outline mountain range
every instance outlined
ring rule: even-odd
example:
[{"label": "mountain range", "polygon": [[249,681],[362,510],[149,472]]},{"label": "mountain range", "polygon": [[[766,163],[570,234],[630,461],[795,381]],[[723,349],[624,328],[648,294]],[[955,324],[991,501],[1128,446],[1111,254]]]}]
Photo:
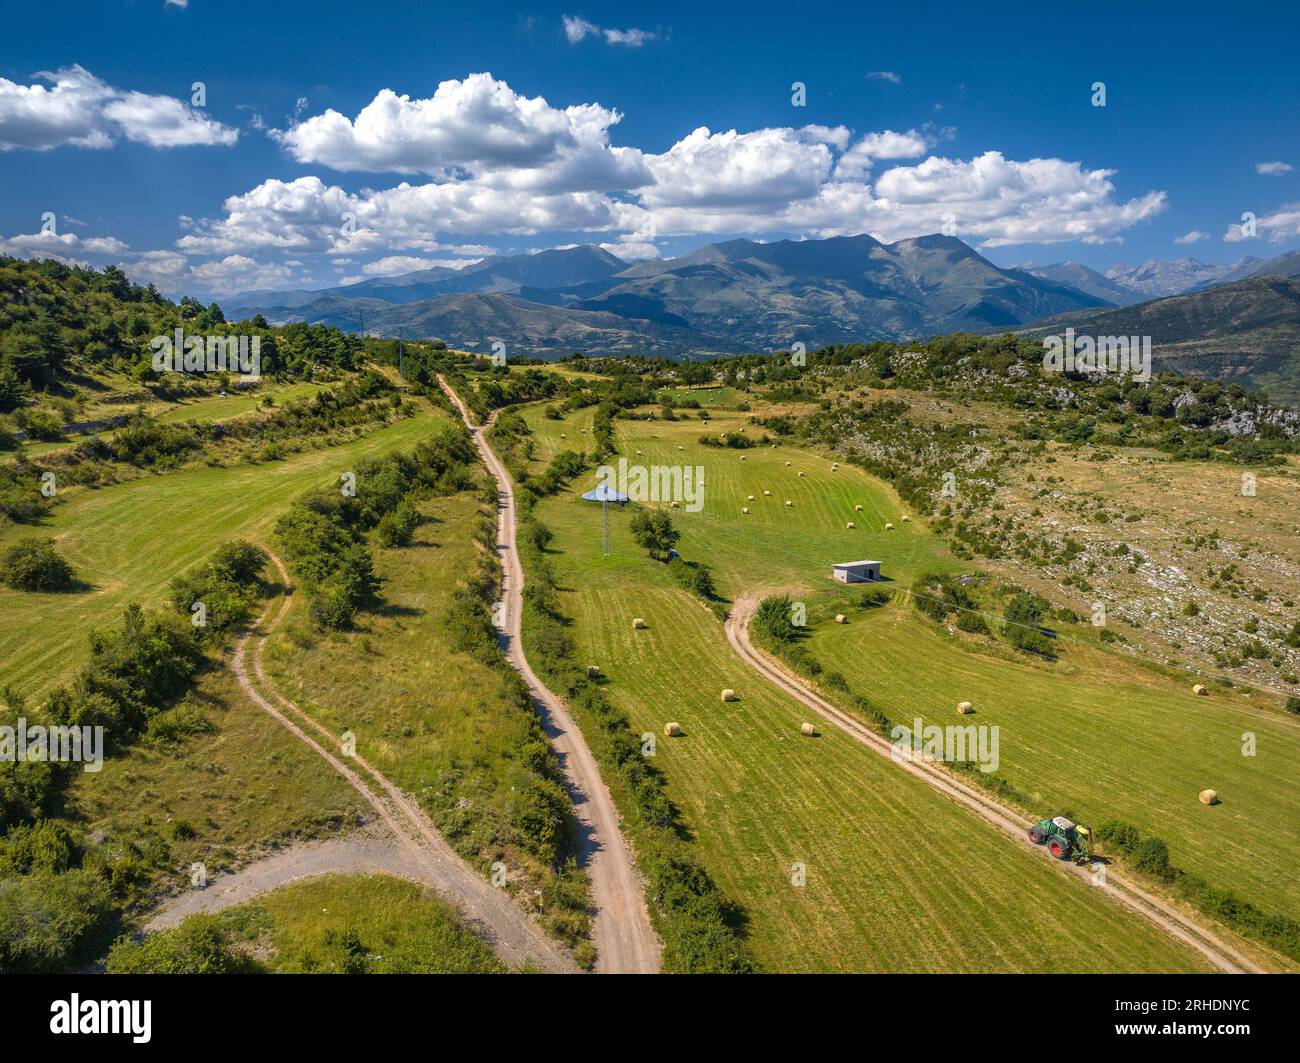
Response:
[{"label": "mountain range", "polygon": [[932,235],[885,244],[867,235],[765,243],[742,239],[713,244],[677,258],[630,264],[591,244],[530,255],[492,257],[460,270],[437,268],[317,291],[252,292],[227,301],[227,312],[246,317],[258,312],[274,323],[301,319],[386,336],[401,334],[442,339],[457,347],[481,350],[500,340],[518,354],[559,355],[576,348],[594,351],[644,349],[646,353],[677,355],[776,350],[802,341],[810,348],[826,343],[925,336],[951,331],[1011,328],[1055,314],[1102,305],[1107,301],[1056,281],[1020,270],[1000,268],[954,237]]},{"label": "mountain range", "polygon": [[460,269],[439,267],[315,291],[251,292],[227,301],[226,312],[238,318],[261,314],[274,324],[302,320],[386,337],[439,338],[460,349],[488,351],[502,341],[511,356],[559,357],[572,352],[685,356],[779,350],[801,341],[810,350],[827,343],[921,338],[959,330],[987,333],[1012,330],[1036,336],[1070,325],[1104,335],[1152,335],[1160,366],[1267,387],[1282,402],[1300,400],[1300,283],[1300,251],[1265,260],[1247,256],[1230,265],[1211,265],[1189,258],[1112,267],[1103,273],[1074,262],[1000,268],[955,237],[933,235],[887,243],[863,236],[765,243],[739,239],[710,244],[679,257],[630,263],[593,244],[484,259]]}]

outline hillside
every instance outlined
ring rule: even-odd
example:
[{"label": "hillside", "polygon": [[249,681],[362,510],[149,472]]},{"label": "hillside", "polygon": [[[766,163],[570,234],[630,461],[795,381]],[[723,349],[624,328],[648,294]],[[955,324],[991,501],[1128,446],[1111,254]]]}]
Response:
[{"label": "hillside", "polygon": [[1194,293],[1152,301],[1128,307],[1057,316],[1018,333],[1036,338],[1057,333],[1069,326],[1091,335],[1150,335],[1152,339],[1155,371],[1171,371],[1266,389],[1271,397],[1292,405],[1300,404],[1300,280],[1281,277],[1262,276]]}]

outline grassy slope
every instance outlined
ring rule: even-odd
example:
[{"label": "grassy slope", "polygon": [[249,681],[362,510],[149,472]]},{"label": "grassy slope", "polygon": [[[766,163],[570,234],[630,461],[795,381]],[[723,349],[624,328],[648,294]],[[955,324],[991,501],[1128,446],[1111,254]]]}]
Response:
[{"label": "grassy slope", "polygon": [[358,617],[355,632],[312,632],[303,595],[296,595],[288,623],[268,643],[266,666],[280,689],[337,735],[348,729],[356,735],[358,753],[405,790],[420,797],[446,835],[463,852],[479,855],[476,862],[485,876],[496,859],[506,862],[513,882],[544,886],[552,874],[531,855],[503,841],[510,820],[512,792],[524,774],[514,758],[529,734],[528,719],[508,699],[501,674],[451,646],[444,628],[444,611],[448,598],[471,570],[480,548],[473,538],[481,503],[474,494],[463,494],[424,501],[419,507],[426,518],[408,548],[374,550],[385,604]]},{"label": "grassy slope", "polygon": [[0,548],[21,537],[54,536],[59,550],[91,590],[63,595],[31,594],[0,587],[0,660],[4,660],[3,682],[15,684],[32,697],[69,677],[85,660],[87,631],[115,619],[130,600],[156,606],[165,600],[167,583],[184,569],[205,559],[220,543],[237,538],[252,539],[268,535],[275,520],[294,496],[350,469],[360,458],[377,456],[417,442],[444,413],[431,409],[340,446],[300,452],[278,462],[228,467],[196,467],[161,475],[145,474],[134,480],[98,489],[69,488],[43,525],[0,526]]},{"label": "grassy slope", "polygon": [[[1067,807],[1085,823],[1118,817],[1166,839],[1178,864],[1271,910],[1293,914],[1300,909],[1300,793],[1291,780],[1300,758],[1300,722],[1265,704],[1218,691],[1208,700],[1116,653],[1074,645],[1055,666],[983,650],[977,641],[950,639],[902,600],[863,623],[821,626],[805,648],[897,720],[951,723],[956,702],[969,699],[981,710],[976,722],[1001,726],[1001,773],[1025,792],[1042,796],[1042,815]],[[918,573],[955,567],[917,522],[902,523],[903,508],[891,493],[848,465],[833,473],[824,457],[791,447],[731,452],[695,446],[702,425],[618,422],[623,454],[643,450],[642,462],[705,464],[708,502],[700,513],[677,512],[683,556],[713,565],[722,591],[730,596],[762,587],[838,592],[844,589],[828,579],[830,562],[870,557],[884,562],[882,573],[896,580],[885,589],[906,589]],[[744,419],[716,415],[708,431],[737,430]],[[1196,798],[1207,787],[1220,791],[1224,803],[1210,808]],[[1257,755],[1242,756],[1242,734],[1257,734]]]},{"label": "grassy slope", "polygon": [[[202,676],[192,697],[212,726],[212,733],[189,736],[179,747],[155,747],[141,742],[106,762],[100,774],[78,774],[70,791],[67,814],[91,831],[102,830],[111,836],[143,839],[158,833],[169,841],[171,870],[159,885],[187,888],[191,862],[202,861],[210,875],[244,860],[272,842],[331,833],[354,820],[367,807],[345,780],[324,766],[318,756],[243,697],[230,673],[222,667]],[[192,839],[175,833],[173,826],[183,822],[195,830]]]},{"label": "grassy slope", "polygon": [[[256,390],[230,392],[224,400],[215,394],[188,398],[178,402],[155,401],[132,404],[91,403],[76,415],[76,420],[93,420],[131,414],[139,407],[162,423],[225,421],[249,414],[257,409],[263,398],[269,395],[280,405],[313,396],[327,385],[303,382],[276,384],[269,380]],[[91,437],[74,436],[64,440],[23,442],[22,451],[29,459],[74,445]],[[112,430],[100,434],[101,438],[112,439]]]},{"label": "grassy slope", "polygon": [[[627,514],[613,514],[614,556],[600,557],[598,511],[567,493],[543,504],[540,516],[556,533],[554,558],[581,655],[607,672],[610,696],[630,714],[635,727],[661,735],[664,722],[680,721],[687,737],[659,740],[658,755],[711,875],[749,910],[752,948],[765,968],[781,970],[1200,970],[1198,959],[1028,852],[1009,847],[992,830],[838,732],[826,729],[818,740],[800,740],[797,728],[809,713],[762,682],[734,657],[713,614],[669,582],[664,567],[645,559],[627,535]],[[792,451],[748,451],[748,460],[693,445],[703,425],[618,422],[620,449],[628,458],[706,464],[709,496],[704,514],[681,514],[683,555],[712,563],[726,592],[759,582],[776,588],[808,569],[807,555],[843,560],[873,553],[866,525],[898,512],[889,497],[858,473],[842,471],[841,501],[867,507],[856,539],[826,523],[835,505],[782,465],[817,461]],[[739,525],[744,493],[761,494],[760,480],[773,486],[772,512],[749,526]],[[897,534],[917,561],[926,553],[918,531]],[[551,437],[566,429],[531,410],[529,422]],[[789,884],[794,862],[807,865],[807,886]],[[737,688],[741,701],[719,703],[721,687]],[[645,616],[651,629],[633,633],[631,617]],[[786,511],[783,495],[802,504]]]},{"label": "grassy slope", "polygon": [[328,875],[286,885],[251,903],[230,910],[221,917],[255,946],[264,965],[275,973],[329,972],[333,951],[323,942],[326,932],[356,931],[365,952],[374,957],[372,970],[379,969],[396,953],[418,956],[421,973],[502,973],[505,969],[486,944],[460,925],[453,914],[433,892],[414,883],[383,875]]}]

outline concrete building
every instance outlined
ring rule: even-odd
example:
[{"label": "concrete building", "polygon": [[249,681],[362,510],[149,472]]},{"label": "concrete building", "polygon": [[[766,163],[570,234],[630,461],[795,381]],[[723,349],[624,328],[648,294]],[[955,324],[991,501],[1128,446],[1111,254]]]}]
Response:
[{"label": "concrete building", "polygon": [[880,579],[880,562],[872,560],[863,560],[833,565],[832,575],[835,580],[845,583],[855,583],[876,581]]}]

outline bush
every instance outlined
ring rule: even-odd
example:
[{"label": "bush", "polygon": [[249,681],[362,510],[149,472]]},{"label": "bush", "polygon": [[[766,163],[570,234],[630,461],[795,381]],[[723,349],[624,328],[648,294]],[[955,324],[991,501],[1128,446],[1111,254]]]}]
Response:
[{"label": "bush", "polygon": [[61,873],[69,870],[79,863],[82,849],[80,840],[67,825],[57,820],[41,820],[30,825],[16,827],[0,840],[0,877],[29,874],[39,872]]},{"label": "bush", "polygon": [[108,955],[106,967],[109,974],[210,974],[251,973],[261,969],[246,953],[231,946],[228,934],[217,917],[210,915],[195,915],[186,919],[178,926],[151,934],[139,942],[124,937],[115,942]]},{"label": "bush", "polygon": [[55,552],[53,538],[20,540],[7,550],[3,559],[3,580],[6,585],[17,590],[44,592],[66,591],[73,586],[75,577],[71,566]]},{"label": "bush", "polygon": [[1292,696],[1288,696],[1285,706],[1285,710],[1289,713],[1295,715],[1300,714],[1300,697]]},{"label": "bush", "polygon": [[376,532],[379,542],[386,547],[403,547],[409,545],[419,521],[419,513],[408,503],[403,501],[394,509],[382,517],[377,526]]},{"label": "bush", "polygon": [[780,643],[792,642],[796,638],[797,631],[791,619],[792,601],[787,595],[768,597],[762,601],[755,615],[753,623],[754,628],[762,634]]},{"label": "bush", "polygon": [[218,633],[244,622],[248,617],[260,590],[262,570],[269,559],[263,550],[247,542],[235,541],[222,546],[199,568],[175,578],[170,586],[172,604],[181,613],[189,615],[195,603],[202,602],[205,608],[205,627],[208,632]]},{"label": "bush", "polygon": [[0,880],[0,970],[9,973],[47,973],[65,970],[82,959],[103,924],[110,907],[109,886],[89,871],[75,870],[60,874],[41,871],[25,876]]}]

